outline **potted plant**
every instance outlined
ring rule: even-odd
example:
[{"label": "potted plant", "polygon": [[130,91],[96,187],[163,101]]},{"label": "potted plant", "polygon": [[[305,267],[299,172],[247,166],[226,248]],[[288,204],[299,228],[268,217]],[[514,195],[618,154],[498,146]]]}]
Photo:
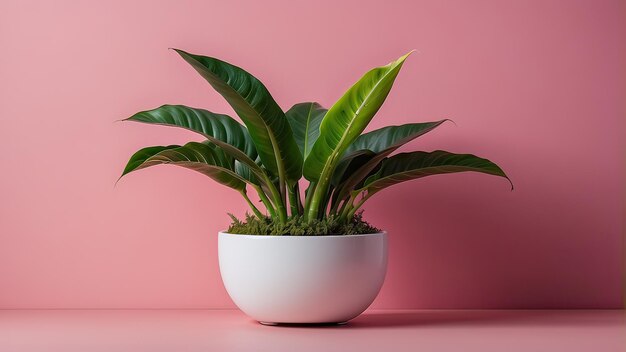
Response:
[{"label": "potted plant", "polygon": [[[372,69],[361,78],[328,110],[314,102],[301,103],[284,112],[261,82],[245,70],[220,60],[176,50],[233,108],[243,124],[226,115],[180,105],[168,105],[136,114],[125,120],[184,128],[199,133],[205,140],[182,145],[154,146],[141,149],[131,157],[121,176],[153,165],[166,164],[181,166],[201,173],[239,193],[249,205],[253,214],[242,221],[231,215],[233,222],[229,230],[219,233],[218,244],[219,265],[224,285],[236,305],[252,318],[264,323],[341,323],[356,317],[370,305],[378,293],[385,277],[387,258],[387,234],[364,222],[359,211],[365,202],[380,191],[395,184],[432,175],[471,171],[508,178],[499,166],[488,160],[469,154],[456,154],[439,150],[431,152],[418,151],[391,155],[402,145],[436,128],[446,120],[386,127],[362,134],[385,100],[408,54],[384,66]],[[259,207],[247,196],[250,190],[257,192]]]}]

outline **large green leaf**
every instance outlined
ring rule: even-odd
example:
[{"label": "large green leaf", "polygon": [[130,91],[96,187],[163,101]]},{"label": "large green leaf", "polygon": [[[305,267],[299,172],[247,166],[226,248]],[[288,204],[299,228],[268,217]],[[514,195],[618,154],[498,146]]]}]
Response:
[{"label": "large green leaf", "polygon": [[199,172],[211,178],[221,184],[242,192],[245,191],[247,180],[236,173],[229,167],[232,165],[224,165],[222,160],[216,156],[213,148],[209,145],[203,143],[191,142],[183,146],[174,145],[163,147],[150,147],[142,149],[134,154],[129,161],[122,175],[123,176],[131,172],[149,167],[154,165],[167,164],[179,166]]},{"label": "large green leaf", "polygon": [[[339,190],[336,194],[336,200],[347,198],[354,187],[358,187],[365,179],[380,163],[385,158],[403,145],[431,131],[446,121],[445,119],[440,121],[421,123],[414,123],[397,126],[390,126],[378,129],[364,134],[358,137],[353,144],[348,147],[338,167],[334,172],[332,177],[333,183]],[[362,155],[364,151],[370,151],[371,154]],[[347,165],[351,165],[348,169]]]},{"label": "large green leaf", "polygon": [[272,173],[292,183],[296,182],[302,176],[302,158],[288,122],[283,111],[275,101],[265,86],[256,78],[244,70],[238,67],[214,58],[190,54],[181,50],[174,49],[186,61],[203,77],[210,83],[213,88],[225,98],[248,128],[264,166]]},{"label": "large green leaf", "polygon": [[318,139],[320,133],[319,128],[321,122],[327,111],[322,106],[315,102],[308,102],[304,103],[300,103],[295,105],[285,113],[293,132],[296,141],[304,159],[307,157],[316,140]]},{"label": "large green leaf", "polygon": [[444,119],[439,121],[420,123],[413,123],[396,126],[388,126],[360,135],[346,150],[345,154],[347,155],[352,152],[365,149],[369,150],[375,153],[383,153],[391,149],[394,150],[406,143],[431,131],[448,120]]},{"label": "large green leaf", "polygon": [[366,179],[363,187],[355,192],[367,191],[369,195],[375,193],[387,187],[403,182],[428,176],[448,173],[469,172],[478,172],[503,177],[510,181],[502,169],[494,163],[488,160],[469,154],[456,154],[440,150],[432,152],[421,152],[401,153],[388,158],[383,161],[380,168],[377,172]]},{"label": "large green leaf", "polygon": [[257,152],[247,129],[234,119],[226,115],[213,113],[206,110],[187,107],[180,105],[164,105],[160,107],[152,110],[139,112],[125,120],[160,125],[179,127],[199,133],[205,137],[211,142],[222,149],[224,153],[239,161],[246,166],[262,180],[263,173],[260,167],[256,164]]},{"label": "large green leaf", "polygon": [[181,147],[178,145],[172,145],[168,146],[154,146],[143,148],[133,154],[127,163],[120,178],[133,171],[138,169],[146,160],[155,155],[165,150],[173,149]]},{"label": "large green leaf", "polygon": [[363,131],[384,102],[401,68],[409,53],[385,66],[376,68],[369,71],[350,88],[346,92],[327,112],[320,126],[320,135],[304,163],[304,175],[308,180],[317,184],[310,206],[308,217],[312,219],[317,217],[324,198],[328,192],[331,177],[341,157],[345,151],[358,137]]},{"label": "large green leaf", "polygon": [[402,65],[409,54],[408,54],[385,66],[376,68],[369,71],[350,88],[344,94],[327,112],[320,126],[320,134],[304,164],[304,176],[311,181],[318,181],[323,177],[331,174],[340,158],[348,147],[354,142],[363,131],[384,102]]}]

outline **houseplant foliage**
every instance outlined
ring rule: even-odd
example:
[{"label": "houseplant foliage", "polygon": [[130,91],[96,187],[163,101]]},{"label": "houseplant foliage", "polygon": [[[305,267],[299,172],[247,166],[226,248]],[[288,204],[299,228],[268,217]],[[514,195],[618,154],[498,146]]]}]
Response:
[{"label": "houseplant foliage", "polygon": [[[375,68],[366,73],[328,109],[315,102],[299,103],[284,112],[261,82],[245,70],[215,58],[191,54],[175,49],[232,107],[243,124],[226,115],[180,105],[164,105],[156,109],[140,112],[125,120],[183,128],[200,134],[206,140],[183,145],[153,146],[138,150],[130,159],[122,175],[159,164],[176,165],[199,172],[239,193],[249,205],[253,213],[245,222],[235,220],[232,227],[250,234],[331,234],[372,232],[376,230],[362,221],[358,211],[368,199],[382,190],[399,183],[432,175],[463,172],[476,172],[508,178],[500,167],[488,160],[471,154],[456,154],[439,150],[432,152],[417,151],[392,155],[399,147],[439,127],[445,120],[389,126],[363,134],[367,126],[384,102],[409,53],[384,66]],[[254,204],[247,194],[255,191],[263,207]]]}]

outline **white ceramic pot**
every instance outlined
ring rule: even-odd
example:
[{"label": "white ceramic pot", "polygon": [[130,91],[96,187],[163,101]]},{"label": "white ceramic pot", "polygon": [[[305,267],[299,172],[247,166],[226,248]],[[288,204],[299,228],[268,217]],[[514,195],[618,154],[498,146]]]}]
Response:
[{"label": "white ceramic pot", "polygon": [[371,234],[339,236],[262,236],[231,234],[220,231],[218,241],[219,267],[225,287],[235,304],[248,316],[263,323],[338,323],[345,322],[361,314],[374,300],[383,284],[387,265],[387,232]]}]

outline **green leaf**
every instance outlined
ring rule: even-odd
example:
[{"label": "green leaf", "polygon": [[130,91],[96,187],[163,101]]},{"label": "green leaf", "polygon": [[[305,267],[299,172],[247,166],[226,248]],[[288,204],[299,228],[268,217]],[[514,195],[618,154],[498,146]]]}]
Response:
[{"label": "green leaf", "polygon": [[384,102],[401,68],[410,53],[387,65],[370,70],[350,88],[346,92],[327,112],[320,126],[320,135],[304,163],[303,171],[305,178],[312,182],[317,183],[310,206],[308,216],[310,220],[316,218],[327,194],[332,174],[345,151],[358,137],[363,131]]},{"label": "green leaf", "polygon": [[366,179],[363,187],[355,192],[367,191],[369,195],[375,193],[387,187],[403,182],[428,176],[442,174],[464,172],[476,172],[503,177],[510,181],[502,169],[492,162],[488,160],[469,154],[455,154],[440,150],[432,152],[421,152],[401,153],[388,158],[383,161],[380,168],[377,172]]},{"label": "green leaf", "polygon": [[364,165],[377,155],[377,154],[370,150],[364,149],[350,153],[349,156],[343,158],[336,168],[331,179],[331,184],[337,187],[344,183],[350,176],[356,172]]},{"label": "green leaf", "polygon": [[263,179],[258,177],[249,167],[235,159],[234,164],[234,171],[243,178],[249,181],[250,183],[261,186],[265,186],[265,182],[259,181]]},{"label": "green leaf", "polygon": [[244,164],[258,176],[262,179],[263,172],[254,160],[258,157],[256,149],[247,129],[234,119],[226,115],[213,113],[206,110],[187,107],[180,105],[164,105],[160,107],[152,110],[139,112],[123,121],[133,121],[151,124],[179,127],[196,132],[202,135],[212,143],[221,148],[223,152]]},{"label": "green leaf", "polygon": [[389,151],[390,149],[394,150],[410,141],[431,131],[445,122],[450,120],[445,119],[440,121],[420,123],[413,123],[396,126],[388,126],[360,135],[346,150],[346,155],[356,151],[366,149],[376,153],[383,153]]},{"label": "green leaf", "polygon": [[409,54],[408,54],[385,66],[376,68],[368,72],[351,87],[327,112],[320,126],[320,134],[304,164],[304,175],[308,180],[317,182],[323,177],[331,174],[340,158],[348,147],[354,142],[363,131],[384,102],[402,65]]},{"label": "green leaf", "polygon": [[[358,137],[353,144],[348,147],[339,165],[333,174],[333,184],[340,189],[336,196],[339,200],[348,197],[350,192],[361,184],[365,179],[380,163],[385,158],[403,145],[431,131],[443,123],[449,120],[445,119],[440,121],[421,123],[414,123],[397,126],[390,126],[378,129],[364,134]],[[372,154],[362,156],[364,151],[370,151]],[[342,166],[350,164],[350,168],[346,170]],[[355,158],[358,158],[358,163],[355,163]]]},{"label": "green leaf", "polygon": [[179,166],[199,172],[211,178],[221,184],[239,191],[245,191],[247,180],[236,174],[230,167],[230,165],[223,165],[221,160],[214,153],[214,149],[210,146],[204,143],[190,142],[183,146],[174,145],[163,147],[160,146],[141,149],[132,156],[123,172],[122,176],[134,171],[161,164],[169,164]]},{"label": "green leaf", "polygon": [[138,169],[146,160],[164,150],[179,148],[179,145],[171,145],[169,146],[156,146],[148,147],[141,149],[132,155],[125,168],[120,178],[133,171]]},{"label": "green leaf", "polygon": [[225,98],[248,128],[263,164],[270,172],[292,183],[296,182],[302,176],[302,158],[285,115],[263,84],[256,78],[244,70],[238,67],[214,58],[190,54],[183,51],[175,49],[178,54],[186,61],[203,77],[210,83],[213,88]]},{"label": "green leaf", "polygon": [[320,133],[319,129],[321,122],[327,111],[322,106],[315,102],[308,102],[304,103],[300,103],[295,105],[285,113],[293,132],[296,142],[305,160],[316,140],[318,139]]}]

